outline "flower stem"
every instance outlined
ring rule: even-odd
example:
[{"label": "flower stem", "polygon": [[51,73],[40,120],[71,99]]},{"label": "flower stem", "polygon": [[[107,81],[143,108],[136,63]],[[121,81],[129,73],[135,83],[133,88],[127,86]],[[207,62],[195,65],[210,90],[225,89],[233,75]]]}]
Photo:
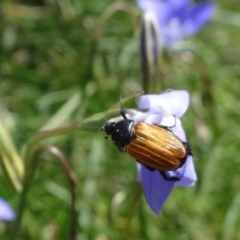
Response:
[{"label": "flower stem", "polygon": [[65,134],[70,133],[79,129],[79,128],[88,129],[91,124],[98,126],[100,121],[102,122],[106,114],[100,113],[101,114],[96,114],[91,117],[85,119],[85,120],[77,122],[67,126],[50,130],[42,131],[37,133],[31,138],[29,140],[25,148],[25,151],[23,157],[25,168],[25,174],[23,178],[23,187],[22,191],[20,195],[18,210],[12,233],[11,238],[13,240],[17,239],[17,237],[21,223],[26,203],[27,195],[31,181],[32,182],[36,168],[38,162],[33,160],[35,152],[38,146],[43,140],[51,137]]}]

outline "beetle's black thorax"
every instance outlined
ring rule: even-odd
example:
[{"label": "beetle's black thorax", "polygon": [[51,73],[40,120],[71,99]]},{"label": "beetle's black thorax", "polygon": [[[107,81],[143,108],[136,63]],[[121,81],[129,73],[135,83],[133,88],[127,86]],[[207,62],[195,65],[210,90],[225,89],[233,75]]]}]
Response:
[{"label": "beetle's black thorax", "polygon": [[133,136],[134,121],[133,120],[125,119],[115,123],[117,122],[109,122],[104,124],[102,128],[106,133],[106,134],[111,136],[112,140],[117,147],[118,147],[120,151],[124,151],[124,147],[129,143]]}]

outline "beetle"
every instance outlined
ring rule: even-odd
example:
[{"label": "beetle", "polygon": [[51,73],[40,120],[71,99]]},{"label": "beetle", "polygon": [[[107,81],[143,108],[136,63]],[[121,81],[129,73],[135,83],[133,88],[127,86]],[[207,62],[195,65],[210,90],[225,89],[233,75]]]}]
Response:
[{"label": "beetle", "polygon": [[166,127],[160,125],[156,125],[140,122],[135,125],[134,120],[127,119],[125,111],[121,106],[120,113],[123,119],[118,122],[106,122],[102,127],[106,134],[111,136],[113,143],[118,147],[121,152],[126,152],[133,157],[136,161],[145,165],[151,170],[159,170],[163,177],[168,180],[181,180],[177,177],[168,178],[164,172],[167,171],[175,170],[183,165],[188,155],[192,155],[190,147],[188,143],[182,141],[176,136]]}]

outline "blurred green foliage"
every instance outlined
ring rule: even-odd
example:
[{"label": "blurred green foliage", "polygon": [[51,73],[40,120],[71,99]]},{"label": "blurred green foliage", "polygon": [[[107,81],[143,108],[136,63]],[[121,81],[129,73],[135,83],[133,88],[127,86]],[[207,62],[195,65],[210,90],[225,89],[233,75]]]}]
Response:
[{"label": "blurred green foliage", "polygon": [[[193,240],[212,239],[235,240],[240,238],[240,175],[240,163],[238,152],[240,145],[239,108],[240,70],[240,6],[236,0],[219,0],[217,9],[214,16],[198,34],[186,40],[181,51],[165,54],[160,66],[161,72],[160,82],[161,86],[156,93],[168,88],[189,90],[191,97],[191,106],[182,120],[193,149],[195,164],[199,180],[194,188],[175,188],[165,204],[160,216],[155,216],[146,205],[140,186],[135,182],[136,176],[135,162],[126,154],[120,153],[110,140],[106,141],[101,131],[78,131],[72,134],[51,139],[45,143],[54,144],[64,153],[71,165],[77,178],[77,206],[78,212],[77,231],[78,239],[84,240],[131,239],[144,239]],[[141,14],[133,1],[46,0],[22,1],[4,0],[0,2],[0,87],[1,115],[8,114],[11,118],[6,125],[19,152],[23,152],[23,145],[33,134],[44,126],[57,112],[62,111],[49,126],[54,126],[56,120],[61,125],[67,124],[106,110],[118,101],[119,96],[129,96],[141,90],[140,63],[138,49],[139,20]],[[61,166],[53,155],[39,153],[40,162],[29,192],[26,211],[21,225],[20,240],[35,239],[49,240],[68,239],[69,226],[70,198],[68,183]],[[18,197],[0,168],[0,196],[7,200],[17,212]],[[11,229],[11,224],[0,223],[0,239],[7,239]],[[126,107],[135,107],[135,101],[128,101]],[[100,125],[92,127],[100,130]]]}]

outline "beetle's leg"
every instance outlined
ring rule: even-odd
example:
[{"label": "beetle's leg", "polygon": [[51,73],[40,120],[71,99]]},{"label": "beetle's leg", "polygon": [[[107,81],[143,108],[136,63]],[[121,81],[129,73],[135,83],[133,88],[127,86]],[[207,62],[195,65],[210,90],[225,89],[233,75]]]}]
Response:
[{"label": "beetle's leg", "polygon": [[163,171],[159,171],[163,178],[167,181],[180,181],[180,178],[178,177],[169,177],[165,174],[167,173]]},{"label": "beetle's leg", "polygon": [[119,147],[119,151],[122,152],[126,152],[125,147]]},{"label": "beetle's leg", "polygon": [[[165,171],[159,171],[162,176],[164,179],[164,180],[169,181],[180,181],[180,178],[178,177],[169,177],[167,176]],[[152,171],[156,170],[145,165],[145,167],[146,167],[151,171]]]},{"label": "beetle's leg", "polygon": [[182,142],[186,150],[187,155],[186,153],[187,157],[189,155],[193,155],[192,152],[191,145],[187,142]]},{"label": "beetle's leg", "polygon": [[177,116],[173,115],[175,121],[174,125],[170,126],[167,126],[159,124],[158,126],[167,130],[171,130],[168,128],[172,128],[176,126],[176,117]]},{"label": "beetle's leg", "polygon": [[168,128],[170,127],[165,126],[160,124],[161,125],[155,125],[166,130],[170,131],[170,132],[172,131]]}]

